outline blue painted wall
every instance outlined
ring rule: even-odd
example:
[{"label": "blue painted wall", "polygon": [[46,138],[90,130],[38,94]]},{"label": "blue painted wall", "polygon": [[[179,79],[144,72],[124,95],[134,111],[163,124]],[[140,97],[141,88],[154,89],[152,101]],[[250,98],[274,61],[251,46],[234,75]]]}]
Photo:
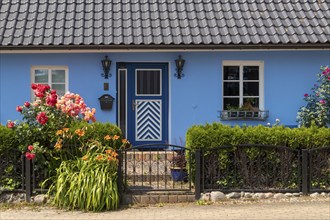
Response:
[{"label": "blue painted wall", "polygon": [[[300,106],[304,105],[303,94],[309,92],[315,81],[320,65],[330,65],[330,51],[275,51],[253,52],[186,52],[178,53],[174,52],[126,53],[96,53],[82,54],[78,53],[62,54],[0,54],[0,120],[3,125],[8,119],[15,120],[21,116],[15,111],[16,105],[22,105],[25,101],[30,100],[30,66],[68,66],[69,72],[69,91],[81,94],[88,106],[95,107],[97,111],[96,116],[99,121],[107,121],[116,123],[116,111],[100,111],[98,97],[107,92],[116,98],[116,62],[169,62],[170,76],[171,115],[170,142],[174,144],[181,144],[180,139],[184,139],[186,130],[194,124],[204,124],[208,122],[220,121],[218,111],[222,109],[221,96],[222,98],[221,65],[224,60],[259,60],[264,61],[264,93],[265,109],[270,110],[270,116],[266,122],[246,121],[223,121],[223,123],[234,125],[250,124],[255,125],[259,123],[263,124],[274,123],[278,117],[283,125],[295,125],[296,113]],[[174,78],[175,68],[174,61],[180,53],[186,61],[184,72],[185,76],[180,80]],[[113,75],[110,79],[106,80],[100,76],[102,70],[101,61],[107,54],[113,63],[110,71]],[[103,82],[110,82],[110,91],[103,91]]]}]

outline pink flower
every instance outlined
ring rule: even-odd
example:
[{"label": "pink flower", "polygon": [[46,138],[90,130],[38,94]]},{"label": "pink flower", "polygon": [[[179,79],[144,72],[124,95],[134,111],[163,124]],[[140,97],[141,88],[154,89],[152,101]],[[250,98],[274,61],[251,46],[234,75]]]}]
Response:
[{"label": "pink flower", "polygon": [[45,112],[42,112],[38,114],[36,118],[38,122],[42,125],[46,124],[48,120],[48,118]]},{"label": "pink flower", "polygon": [[8,121],[6,126],[8,127],[6,128],[13,128],[15,125],[16,124],[12,121]]},{"label": "pink flower", "polygon": [[30,102],[26,101],[24,104],[25,107],[29,108],[30,106]]},{"label": "pink flower", "polygon": [[307,92],[305,95],[304,93],[304,97],[308,97],[308,96]]},{"label": "pink flower", "polygon": [[16,109],[16,111],[21,112],[22,112],[22,108],[23,110],[22,106],[17,106]]},{"label": "pink flower", "polygon": [[33,160],[35,158],[35,154],[34,153],[26,152],[25,155],[28,160]]},{"label": "pink flower", "polygon": [[30,146],[29,144],[28,149],[30,151],[34,150],[34,148],[31,144]]},{"label": "pink flower", "polygon": [[320,102],[322,105],[326,104],[326,101],[324,100],[320,100]]},{"label": "pink flower", "polygon": [[323,70],[322,74],[325,75],[329,74],[330,72],[330,68],[327,67],[327,68]]}]

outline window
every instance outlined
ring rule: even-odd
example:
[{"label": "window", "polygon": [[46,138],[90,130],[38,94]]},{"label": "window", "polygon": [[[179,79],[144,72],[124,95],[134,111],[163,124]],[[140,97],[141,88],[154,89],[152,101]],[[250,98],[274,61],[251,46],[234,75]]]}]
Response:
[{"label": "window", "polygon": [[32,83],[41,84],[46,84],[50,85],[51,88],[56,90],[58,95],[61,96],[65,94],[68,90],[68,68],[66,67],[56,67],[58,66],[51,67],[47,67],[40,66],[36,67],[32,67],[31,72],[31,79]]},{"label": "window", "polygon": [[241,107],[246,107],[258,109],[263,110],[264,106],[263,93],[263,61],[223,61],[223,110],[237,109]]}]

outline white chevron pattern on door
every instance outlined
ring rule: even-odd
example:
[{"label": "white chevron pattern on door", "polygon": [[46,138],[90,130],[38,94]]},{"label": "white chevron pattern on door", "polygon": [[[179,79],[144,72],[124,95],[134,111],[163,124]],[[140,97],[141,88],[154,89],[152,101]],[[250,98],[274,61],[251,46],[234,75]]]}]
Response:
[{"label": "white chevron pattern on door", "polygon": [[162,100],[136,100],[136,133],[135,131],[136,137],[136,141],[161,141],[162,139]]}]

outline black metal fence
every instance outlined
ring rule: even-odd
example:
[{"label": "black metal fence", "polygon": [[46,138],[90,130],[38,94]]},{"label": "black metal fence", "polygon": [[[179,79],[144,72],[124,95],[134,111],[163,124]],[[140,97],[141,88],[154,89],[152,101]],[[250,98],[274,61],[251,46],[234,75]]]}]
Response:
[{"label": "black metal fence", "polygon": [[123,186],[122,191],[164,191],[168,190],[173,191],[187,191],[191,190],[191,180],[188,175],[191,171],[191,150],[181,146],[166,144],[148,144],[144,145],[141,145],[119,151],[119,181],[123,181],[117,185]]},{"label": "black metal fence", "polygon": [[233,191],[242,191],[263,192],[267,191],[278,192],[299,192],[308,193],[321,191],[326,192],[330,192],[330,147],[314,149],[293,149],[283,146],[257,145],[239,145],[237,146],[222,146],[210,149],[200,150],[196,151],[196,179],[195,183],[196,197],[202,192],[216,190],[220,190],[224,192]]},{"label": "black metal fence", "polygon": [[[316,149],[293,149],[283,146],[253,145],[223,146],[211,149],[193,150],[181,146],[166,144],[150,144],[137,146],[127,149],[119,150],[118,183],[120,192],[137,191],[194,191],[197,199],[203,191],[219,190],[224,192],[237,191],[246,191],[259,192],[263,191],[284,192],[301,192],[305,194],[315,192],[330,192],[330,146]],[[33,194],[47,191],[47,185],[42,189],[41,184],[49,175],[48,170],[31,160],[27,160],[21,151],[11,151],[0,156],[0,186],[5,185],[12,187],[1,191],[25,192],[28,202]]]}]

